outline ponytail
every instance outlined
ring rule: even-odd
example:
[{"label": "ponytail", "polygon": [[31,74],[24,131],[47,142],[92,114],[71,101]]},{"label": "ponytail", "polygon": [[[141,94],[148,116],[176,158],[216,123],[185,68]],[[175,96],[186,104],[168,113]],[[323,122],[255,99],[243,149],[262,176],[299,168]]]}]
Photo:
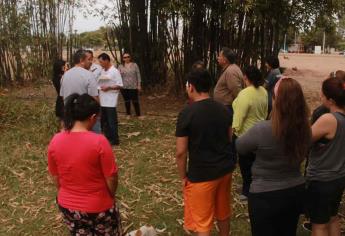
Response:
[{"label": "ponytail", "polygon": [[94,98],[87,94],[84,94],[80,95],[75,93],[67,97],[64,109],[64,126],[66,130],[71,130],[73,127],[76,121],[83,121],[87,120],[91,116],[100,112],[100,106],[99,104]]}]

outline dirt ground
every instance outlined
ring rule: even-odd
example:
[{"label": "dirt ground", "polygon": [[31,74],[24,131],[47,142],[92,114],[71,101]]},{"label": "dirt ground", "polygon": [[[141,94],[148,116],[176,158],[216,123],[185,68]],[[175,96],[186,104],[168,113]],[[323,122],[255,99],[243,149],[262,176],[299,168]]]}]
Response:
[{"label": "dirt ground", "polygon": [[319,95],[321,87],[321,82],[332,72],[338,70],[345,70],[345,57],[338,55],[325,55],[303,54],[280,54],[279,56],[281,68],[282,67],[286,68],[284,74],[288,75],[297,80],[301,83],[306,94],[306,97],[312,110],[318,104],[320,100]]}]

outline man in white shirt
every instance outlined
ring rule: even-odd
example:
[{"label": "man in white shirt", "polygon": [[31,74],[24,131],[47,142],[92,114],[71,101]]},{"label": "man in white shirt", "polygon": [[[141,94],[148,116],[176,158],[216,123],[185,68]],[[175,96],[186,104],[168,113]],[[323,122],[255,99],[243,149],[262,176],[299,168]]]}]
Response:
[{"label": "man in white shirt", "polygon": [[122,78],[120,73],[111,63],[109,55],[105,53],[101,53],[98,57],[100,64],[103,69],[101,75],[98,79],[98,85],[101,108],[101,122],[103,131],[105,135],[108,139],[111,145],[119,145],[118,126],[117,114],[116,107],[117,107],[119,91],[123,86]]}]

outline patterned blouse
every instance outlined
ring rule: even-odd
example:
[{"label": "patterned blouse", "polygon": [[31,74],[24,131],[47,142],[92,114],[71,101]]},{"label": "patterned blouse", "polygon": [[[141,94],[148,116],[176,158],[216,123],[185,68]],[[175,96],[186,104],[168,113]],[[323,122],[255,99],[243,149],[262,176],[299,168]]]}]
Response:
[{"label": "patterned blouse", "polygon": [[120,64],[118,68],[121,74],[123,82],[123,88],[126,89],[138,89],[138,85],[141,85],[141,77],[139,68],[137,64],[132,62],[131,63],[125,64]]}]

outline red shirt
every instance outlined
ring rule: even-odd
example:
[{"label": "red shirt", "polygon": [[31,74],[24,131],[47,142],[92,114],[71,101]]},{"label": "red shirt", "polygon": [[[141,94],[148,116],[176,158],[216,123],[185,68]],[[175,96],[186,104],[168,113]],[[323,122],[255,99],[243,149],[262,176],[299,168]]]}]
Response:
[{"label": "red shirt", "polygon": [[110,145],[104,136],[90,132],[70,132],[64,131],[55,135],[48,146],[48,168],[51,175],[58,177],[60,187],[58,193],[58,204],[65,208],[92,213],[102,212],[112,207],[114,200],[110,194],[106,182],[106,178],[116,175],[118,170],[117,166],[115,162],[115,158]]}]

